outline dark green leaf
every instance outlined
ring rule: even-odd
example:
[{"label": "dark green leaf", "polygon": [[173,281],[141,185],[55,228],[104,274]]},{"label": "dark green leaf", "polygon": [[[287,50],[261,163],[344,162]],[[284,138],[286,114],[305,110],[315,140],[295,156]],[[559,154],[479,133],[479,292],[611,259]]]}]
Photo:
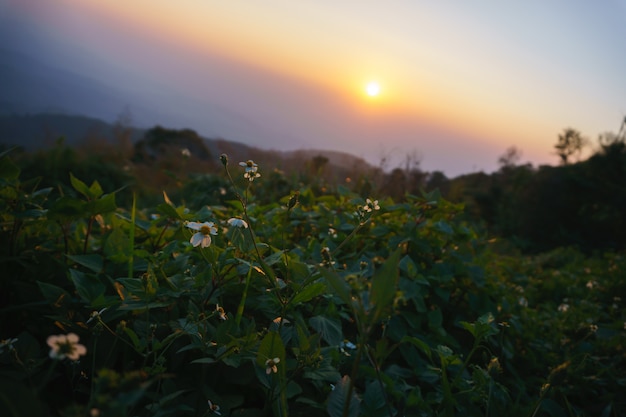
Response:
[{"label": "dark green leaf", "polygon": [[400,251],[398,248],[385,262],[381,268],[376,271],[372,279],[370,295],[370,301],[375,307],[374,320],[380,318],[382,312],[392,304],[397,289],[398,281],[398,268],[400,255]]},{"label": "dark green leaf", "polygon": [[89,254],[87,255],[67,255],[69,259],[70,259],[78,264],[87,268],[93,272],[97,273],[101,272],[103,268],[104,260],[101,255],[93,254]]},{"label": "dark green leaf", "polygon": [[326,285],[321,282],[316,282],[309,285],[297,293],[292,300],[291,303],[294,306],[308,301],[326,292]]},{"label": "dark green leaf", "polygon": [[[360,401],[355,392],[354,391],[350,392],[350,376],[344,375],[335,385],[328,398],[327,403],[327,411],[330,417],[355,417],[359,415],[360,411]],[[344,409],[348,411],[344,414]]]},{"label": "dark green leaf", "polygon": [[329,345],[334,346],[338,346],[344,339],[340,321],[336,321],[324,316],[319,315],[313,317],[309,320],[309,324],[316,330]]},{"label": "dark green leaf", "polygon": [[70,269],[70,277],[73,282],[80,297],[85,301],[91,305],[95,301],[104,294],[105,286],[98,278],[93,275],[84,273],[75,269]]},{"label": "dark green leaf", "polygon": [[70,172],[70,179],[71,183],[75,190],[82,194],[84,196],[88,199],[92,198],[89,187],[82,181],[77,178]]},{"label": "dark green leaf", "polygon": [[262,367],[266,367],[266,360],[277,358],[280,360],[278,367],[280,368],[286,366],[285,361],[286,354],[284,345],[278,332],[269,331],[265,336],[261,342],[257,356],[257,364]]}]

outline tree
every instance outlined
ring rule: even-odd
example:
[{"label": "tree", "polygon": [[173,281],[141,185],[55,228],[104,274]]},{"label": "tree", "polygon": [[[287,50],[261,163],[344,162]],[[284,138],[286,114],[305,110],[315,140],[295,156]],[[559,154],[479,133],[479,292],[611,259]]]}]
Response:
[{"label": "tree", "polygon": [[511,168],[517,165],[521,158],[522,154],[521,150],[515,146],[511,146],[506,150],[504,154],[499,157],[498,162],[501,168]]},{"label": "tree", "polygon": [[576,130],[572,128],[566,128],[563,133],[559,135],[557,144],[554,146],[556,150],[556,154],[560,157],[562,165],[567,165],[571,156],[575,154],[580,154],[583,148],[587,144],[587,140]]}]

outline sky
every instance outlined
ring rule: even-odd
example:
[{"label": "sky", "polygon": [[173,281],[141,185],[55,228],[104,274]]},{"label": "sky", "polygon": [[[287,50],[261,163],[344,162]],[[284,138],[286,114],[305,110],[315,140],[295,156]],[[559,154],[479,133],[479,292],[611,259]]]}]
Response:
[{"label": "sky", "polygon": [[[443,172],[450,177],[477,171],[491,172],[498,169],[498,159],[512,145],[522,152],[520,163],[557,165],[554,147],[559,133],[571,126],[595,143],[598,134],[617,131],[626,113],[626,0],[542,0],[521,2],[446,0],[361,1],[349,0],[266,0],[260,1],[174,0],[0,0],[0,23],[8,22],[37,42],[15,38],[15,47],[64,69],[86,75],[123,93],[128,112],[147,106],[156,109],[162,120],[138,117],[138,124],[194,129],[203,136],[223,138],[267,149],[328,149],[352,153],[375,165],[402,166],[408,158],[419,159],[422,170]],[[372,81],[379,83],[380,93],[373,98],[366,93],[366,85]]]}]

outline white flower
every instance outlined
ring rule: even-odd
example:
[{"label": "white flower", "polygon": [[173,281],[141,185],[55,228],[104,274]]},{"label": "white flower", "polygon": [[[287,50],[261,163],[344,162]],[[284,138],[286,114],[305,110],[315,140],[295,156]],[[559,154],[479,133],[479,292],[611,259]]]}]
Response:
[{"label": "white flower", "polygon": [[187,158],[191,156],[191,153],[189,149],[188,148],[184,148],[180,150],[182,151],[181,152],[182,156]]},{"label": "white flower", "polygon": [[246,162],[239,162],[239,165],[245,168],[245,172],[247,173],[251,172],[256,173],[258,169],[258,165],[251,160],[247,160]]},{"label": "white flower", "polygon": [[109,308],[105,307],[99,311],[92,311],[90,317],[86,323],[87,324],[88,324],[94,320],[98,319],[101,315],[101,314]]},{"label": "white flower", "polygon": [[558,306],[558,311],[561,312],[567,312],[569,309],[569,304],[565,303],[563,303]]},{"label": "white flower", "polygon": [[255,178],[259,178],[261,175],[260,173],[256,172],[245,172],[244,174],[244,178],[248,179],[250,182],[254,181]]},{"label": "white flower", "polygon": [[352,350],[356,349],[356,345],[354,344],[348,340],[344,340],[339,346],[340,352],[347,356],[351,356],[349,352],[345,349],[350,349]]},{"label": "white flower", "polygon": [[217,404],[213,404],[209,399],[208,402],[209,410],[218,415],[221,415],[220,411],[219,413],[220,408]]},{"label": "white flower", "polygon": [[276,357],[272,359],[268,359],[265,363],[266,367],[266,374],[268,374],[268,375],[273,372],[277,374],[277,365],[280,361],[281,360],[277,357]]},{"label": "white flower", "polygon": [[245,168],[244,177],[245,178],[249,180],[251,182],[256,178],[261,177],[260,173],[256,172],[258,171],[258,166],[255,162],[251,160],[247,160],[246,162],[239,162],[239,165]]},{"label": "white flower", "polygon": [[366,212],[370,212],[373,210],[379,210],[380,208],[380,206],[378,204],[378,200],[371,201],[373,200],[369,199],[370,198],[366,199],[366,204],[363,208]]},{"label": "white flower", "polygon": [[79,359],[79,357],[85,355],[87,351],[85,347],[77,342],[79,341],[79,336],[74,333],[70,333],[66,335],[52,335],[47,338],[47,344],[51,349],[49,354],[50,358],[60,360],[66,358],[75,361]]},{"label": "white flower", "polygon": [[248,226],[247,222],[242,219],[238,218],[230,218],[227,222],[229,225],[242,228],[247,228]]},{"label": "white flower", "polygon": [[211,246],[211,239],[210,235],[217,235],[217,228],[215,227],[213,222],[206,222],[202,223],[194,222],[187,222],[186,225],[189,228],[198,231],[190,238],[190,243],[195,247],[200,246],[204,248]]}]

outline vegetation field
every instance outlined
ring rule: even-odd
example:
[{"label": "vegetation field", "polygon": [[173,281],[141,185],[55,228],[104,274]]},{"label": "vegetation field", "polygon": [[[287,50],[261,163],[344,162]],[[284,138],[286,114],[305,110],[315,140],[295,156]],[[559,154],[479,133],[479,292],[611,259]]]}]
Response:
[{"label": "vegetation field", "polygon": [[[349,181],[329,181],[325,175],[291,175],[253,160],[211,155],[216,168],[208,172],[181,175],[174,165],[153,171],[110,161],[111,154],[91,154],[91,160],[62,145],[39,154],[25,154],[11,148],[0,155],[0,415],[5,416],[367,416],[626,416],[626,259],[624,250],[623,189],[595,190],[591,199],[602,203],[600,209],[561,214],[566,222],[584,218],[590,223],[571,229],[553,223],[525,235],[542,206],[525,206],[556,177],[573,189],[599,166],[598,158],[617,157],[616,169],[625,170],[624,147],[616,142],[588,162],[536,173],[529,168],[508,166],[489,180],[490,200],[471,190],[472,178],[441,182],[444,194],[431,186],[393,196],[364,174]],[[556,200],[545,197],[545,215],[559,217],[550,207]],[[585,204],[585,194],[570,196],[579,204]],[[165,174],[160,191],[152,180]],[[513,200],[503,190],[518,190]],[[318,173],[325,163],[317,159]]]}]

